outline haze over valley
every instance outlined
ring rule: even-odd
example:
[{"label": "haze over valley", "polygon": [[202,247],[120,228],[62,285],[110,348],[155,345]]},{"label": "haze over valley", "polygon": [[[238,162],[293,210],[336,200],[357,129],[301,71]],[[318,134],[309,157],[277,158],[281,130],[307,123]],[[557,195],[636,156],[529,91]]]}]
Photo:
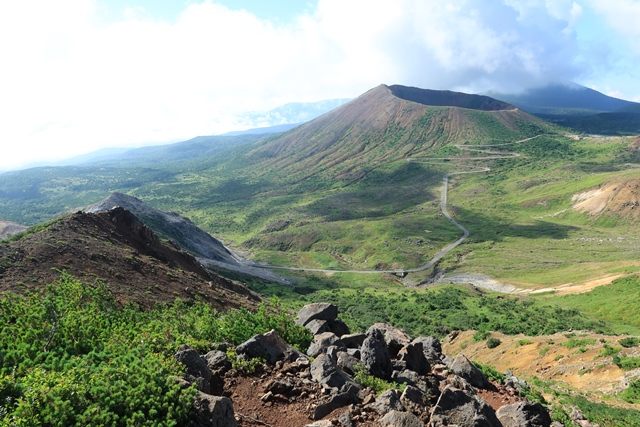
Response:
[{"label": "haze over valley", "polygon": [[640,51],[633,23],[640,19],[640,6],[630,0],[584,1],[392,2],[284,2],[267,6],[261,2],[199,1],[169,6],[143,1],[83,1],[34,4],[35,10],[51,15],[51,24],[30,16],[25,6],[0,5],[0,34],[14,37],[16,44],[0,43],[0,52],[15,65],[0,76],[0,87],[11,89],[0,103],[4,117],[0,196],[0,425],[369,426],[640,426],[640,232]]}]

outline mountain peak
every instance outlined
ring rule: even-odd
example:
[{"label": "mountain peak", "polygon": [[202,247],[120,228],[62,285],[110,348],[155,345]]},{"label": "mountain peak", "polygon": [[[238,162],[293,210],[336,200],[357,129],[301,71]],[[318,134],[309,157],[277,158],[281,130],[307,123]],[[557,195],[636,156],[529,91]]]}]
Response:
[{"label": "mountain peak", "polygon": [[512,110],[516,108],[512,105],[487,96],[471,94],[446,90],[421,89],[421,88],[399,85],[394,85],[388,86],[384,85],[392,95],[403,100],[418,103],[423,105],[432,106],[454,107],[479,110],[489,111]]}]

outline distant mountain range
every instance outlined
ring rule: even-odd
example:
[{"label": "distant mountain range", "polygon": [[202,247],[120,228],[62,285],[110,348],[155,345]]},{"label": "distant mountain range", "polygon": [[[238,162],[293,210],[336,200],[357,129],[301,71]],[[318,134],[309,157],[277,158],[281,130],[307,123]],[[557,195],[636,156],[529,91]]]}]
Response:
[{"label": "distant mountain range", "polygon": [[511,103],[528,112],[555,123],[583,132],[605,134],[633,134],[640,133],[640,103],[628,101],[608,96],[597,91],[574,83],[567,84],[553,84],[542,87],[530,89],[519,94],[489,93],[492,97]]}]

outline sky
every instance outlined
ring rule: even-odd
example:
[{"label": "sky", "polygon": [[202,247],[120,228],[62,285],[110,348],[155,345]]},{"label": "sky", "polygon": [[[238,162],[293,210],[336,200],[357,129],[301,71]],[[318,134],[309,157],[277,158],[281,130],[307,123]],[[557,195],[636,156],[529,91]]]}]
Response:
[{"label": "sky", "polygon": [[210,135],[254,126],[245,120],[249,112],[266,111],[287,103],[354,97],[381,83],[475,92],[518,91],[552,82],[573,81],[615,96],[640,102],[640,0],[217,0],[0,0],[0,171],[40,162],[61,159],[107,147],[135,146],[183,140],[198,135]]}]

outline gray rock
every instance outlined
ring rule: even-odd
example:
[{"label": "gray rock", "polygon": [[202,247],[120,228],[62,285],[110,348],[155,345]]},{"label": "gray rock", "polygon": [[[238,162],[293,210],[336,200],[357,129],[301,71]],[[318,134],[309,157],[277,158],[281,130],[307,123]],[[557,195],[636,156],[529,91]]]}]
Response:
[{"label": "gray rock", "polygon": [[345,346],[349,349],[359,349],[366,338],[366,334],[360,333],[351,334],[343,335],[340,337]]},{"label": "gray rock", "polygon": [[263,358],[267,363],[272,364],[279,360],[285,359],[290,360],[294,360],[300,357],[300,353],[287,344],[273,329],[265,334],[255,336],[240,345],[236,348],[236,353],[240,356],[247,358]]},{"label": "gray rock", "polygon": [[237,425],[231,400],[227,397],[215,396],[209,395],[201,392],[197,392],[194,402],[193,410],[193,415],[190,421],[190,426],[195,427],[236,427]]},{"label": "gray rock", "polygon": [[426,374],[429,370],[429,364],[424,354],[422,342],[413,342],[404,346],[399,352],[397,358],[406,364],[406,368],[422,375]]},{"label": "gray rock", "polygon": [[232,366],[225,352],[217,350],[213,350],[204,355],[208,368],[212,371],[220,375],[223,375],[230,370]]},{"label": "gray rock", "polygon": [[386,391],[376,398],[375,402],[369,406],[379,414],[383,415],[393,410],[402,411],[406,410],[400,399],[401,396],[398,390],[392,389]]},{"label": "gray rock", "polygon": [[392,372],[391,359],[382,331],[378,329],[370,329],[365,340],[361,348],[361,361],[365,369],[371,374],[377,377],[385,379],[390,378]]},{"label": "gray rock", "polygon": [[408,385],[402,394],[400,398],[401,401],[405,406],[410,405],[425,406],[425,397],[422,391],[416,387]]},{"label": "gray rock", "polygon": [[361,361],[355,357],[344,351],[339,351],[337,354],[337,366],[345,371],[351,375],[355,374],[356,367]]},{"label": "gray rock", "polygon": [[504,427],[550,427],[552,421],[546,408],[542,405],[538,403],[533,403],[527,401],[501,406],[495,414]]},{"label": "gray rock", "polygon": [[449,366],[451,372],[461,377],[469,382],[472,386],[480,388],[485,388],[489,386],[489,382],[481,371],[476,367],[462,354],[460,354],[453,360]]},{"label": "gray rock", "polygon": [[339,319],[334,319],[336,320],[330,321],[328,322],[329,326],[328,326],[330,331],[334,333],[339,337],[341,337],[350,333],[350,331],[348,327],[343,321]]},{"label": "gray rock", "polygon": [[484,402],[469,394],[463,391],[447,385],[442,392],[436,404],[432,409],[429,427],[441,427],[454,425],[478,427],[501,427],[501,423],[497,418],[492,408]]},{"label": "gray rock", "polygon": [[355,425],[351,412],[344,412],[338,419],[338,424],[342,427],[354,427]]},{"label": "gray rock", "polygon": [[423,424],[418,417],[413,414],[409,412],[405,412],[394,410],[392,410],[385,415],[379,420],[379,424],[383,427],[423,427]]},{"label": "gray rock", "polygon": [[[184,378],[188,381],[195,384],[197,389],[205,393],[212,393],[211,387],[212,371],[208,368],[206,360],[195,350],[187,346],[181,346],[174,356],[177,361],[184,365],[185,369]],[[222,390],[214,390],[219,393]]]},{"label": "gray rock", "polygon": [[308,322],[304,327],[308,330],[314,335],[317,335],[326,332],[331,332],[328,321],[319,319],[315,319]]},{"label": "gray rock", "polygon": [[387,347],[392,358],[395,358],[401,348],[410,343],[410,339],[409,336],[399,329],[385,323],[375,323],[366,331],[368,336],[372,330],[377,329],[382,331]]},{"label": "gray rock", "polygon": [[305,427],[332,427],[333,425],[331,421],[329,420],[321,420],[310,424],[305,425]]},{"label": "gray rock", "polygon": [[395,382],[403,384],[407,384],[415,386],[419,383],[421,379],[419,375],[415,372],[410,370],[405,370],[401,371],[394,371],[391,378]]},{"label": "gray rock", "polygon": [[423,346],[423,350],[425,357],[429,363],[433,364],[436,363],[440,363],[443,357],[441,343],[437,338],[430,336],[421,336],[414,339],[411,343],[421,343]]},{"label": "gray rock", "polygon": [[336,361],[332,359],[329,355],[323,353],[316,357],[310,366],[311,378],[316,382],[333,388],[340,389],[346,384],[352,381],[351,377],[336,365]]},{"label": "gray rock", "polygon": [[351,356],[352,356],[358,359],[359,360],[361,355],[360,348],[359,346],[356,350],[356,348],[347,348],[346,352]]},{"label": "gray rock", "polygon": [[299,312],[296,323],[303,326],[307,325],[311,320],[323,320],[328,321],[336,319],[338,315],[338,309],[335,305],[327,303],[313,303],[304,306]]},{"label": "gray rock", "polygon": [[312,420],[317,420],[323,418],[332,412],[337,409],[348,405],[354,402],[354,398],[352,394],[348,393],[341,393],[332,395],[324,402],[319,404],[314,410],[311,416]]},{"label": "gray rock", "polygon": [[334,333],[330,332],[325,332],[315,336],[307,351],[307,355],[314,357],[326,351],[330,347],[335,346],[340,349],[344,348],[340,340]]}]

